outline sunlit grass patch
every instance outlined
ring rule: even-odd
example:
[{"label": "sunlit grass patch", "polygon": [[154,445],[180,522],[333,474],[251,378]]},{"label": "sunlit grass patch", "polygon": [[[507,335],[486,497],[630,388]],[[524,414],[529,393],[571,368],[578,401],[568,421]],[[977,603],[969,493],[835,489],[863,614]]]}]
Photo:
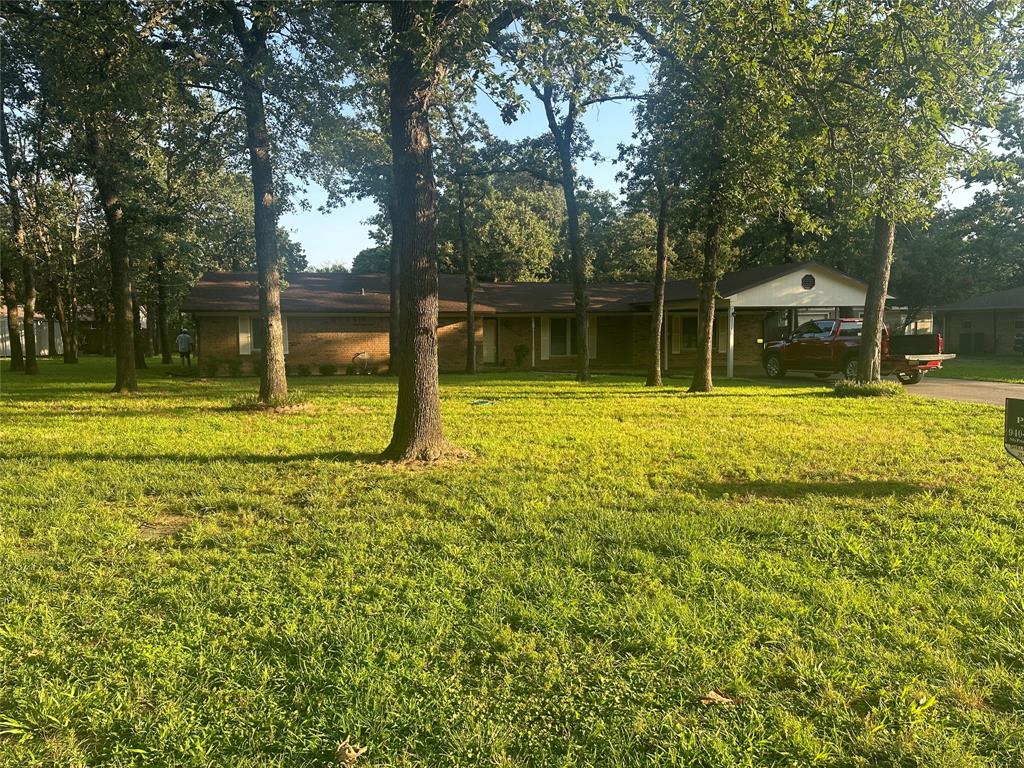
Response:
[{"label": "sunlit grass patch", "polygon": [[331,765],[345,739],[368,748],[356,766],[602,765],[637,766],[892,765],[1010,767],[1024,757],[1024,601],[1024,470],[1001,449],[1002,411],[993,407],[916,398],[835,399],[814,383],[721,382],[712,396],[687,396],[685,378],[648,390],[638,378],[602,376],[587,386],[558,375],[446,376],[441,388],[446,437],[471,458],[437,467],[400,468],[376,460],[391,435],[396,382],[378,377],[312,377],[301,382],[310,407],[279,419],[227,409],[226,404],[257,391],[256,379],[171,379],[158,363],[143,374],[138,396],[109,396],[112,361],[87,359],[78,367],[46,362],[38,379],[1,372],[0,417],[4,455],[0,502],[0,765]]},{"label": "sunlit grass patch", "polygon": [[904,388],[899,382],[885,380],[862,383],[853,380],[841,379],[834,384],[832,391],[834,396],[844,398],[871,397],[901,397],[904,393]]}]

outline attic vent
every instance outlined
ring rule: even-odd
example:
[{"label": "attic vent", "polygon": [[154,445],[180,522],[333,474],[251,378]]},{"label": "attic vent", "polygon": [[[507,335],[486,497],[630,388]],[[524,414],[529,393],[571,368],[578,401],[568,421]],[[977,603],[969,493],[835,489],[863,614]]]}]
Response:
[{"label": "attic vent", "polygon": [[803,289],[808,290],[813,289],[816,283],[815,277],[811,274],[805,274],[801,281],[801,285]]}]

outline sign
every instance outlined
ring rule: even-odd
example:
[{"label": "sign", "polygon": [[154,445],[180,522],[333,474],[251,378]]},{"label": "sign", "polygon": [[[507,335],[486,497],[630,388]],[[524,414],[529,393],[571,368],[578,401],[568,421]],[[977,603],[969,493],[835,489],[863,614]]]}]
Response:
[{"label": "sign", "polygon": [[1006,398],[1005,406],[1004,446],[1009,454],[1024,463],[1024,400]]}]

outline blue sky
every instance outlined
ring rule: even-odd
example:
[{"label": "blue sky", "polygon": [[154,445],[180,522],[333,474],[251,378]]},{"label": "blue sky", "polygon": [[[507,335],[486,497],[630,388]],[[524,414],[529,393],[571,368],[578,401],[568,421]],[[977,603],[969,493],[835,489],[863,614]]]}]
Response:
[{"label": "blue sky", "polygon": [[[325,192],[317,185],[306,185],[310,210],[296,210],[281,217],[281,225],[289,231],[293,239],[303,245],[310,265],[322,265],[340,262],[348,266],[359,251],[374,244],[369,237],[370,227],[364,221],[377,212],[371,200],[353,201],[342,208],[323,215],[318,209],[325,200]],[[593,180],[597,188],[617,193],[621,187],[614,177],[621,167],[613,162],[618,157],[618,145],[630,141],[634,127],[633,102],[610,102],[592,106],[584,115],[583,121],[594,141],[594,150],[604,158],[599,162],[586,161],[580,164],[580,172]],[[507,126],[502,123],[497,108],[485,96],[477,99],[477,109],[497,137],[512,141],[546,133],[547,125],[542,106],[533,98],[528,99],[528,110],[514,124]],[[638,64],[628,67],[641,88],[649,78]]]}]

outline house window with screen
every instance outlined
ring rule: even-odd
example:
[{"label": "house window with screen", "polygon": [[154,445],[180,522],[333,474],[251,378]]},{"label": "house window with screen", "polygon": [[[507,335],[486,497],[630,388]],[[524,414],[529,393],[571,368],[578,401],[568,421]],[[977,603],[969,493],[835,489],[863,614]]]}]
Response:
[{"label": "house window with screen", "polygon": [[550,323],[550,355],[555,356],[568,356],[574,354],[575,324],[571,318],[551,318]]}]

